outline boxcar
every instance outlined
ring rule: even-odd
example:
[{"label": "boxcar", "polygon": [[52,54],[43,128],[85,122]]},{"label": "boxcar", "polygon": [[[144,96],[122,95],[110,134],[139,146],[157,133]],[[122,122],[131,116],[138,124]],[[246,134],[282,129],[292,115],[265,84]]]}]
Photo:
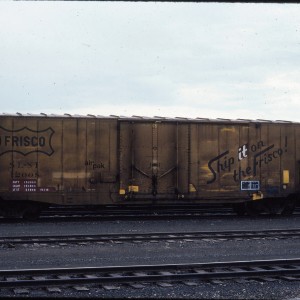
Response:
[{"label": "boxcar", "polygon": [[159,204],[210,204],[215,203],[232,205],[238,214],[264,212],[289,214],[293,211],[300,192],[300,123],[284,121],[207,119],[162,118],[103,116],[53,115],[13,115],[1,114],[0,119],[0,209],[3,216],[36,216],[43,207],[53,204],[64,205]]}]

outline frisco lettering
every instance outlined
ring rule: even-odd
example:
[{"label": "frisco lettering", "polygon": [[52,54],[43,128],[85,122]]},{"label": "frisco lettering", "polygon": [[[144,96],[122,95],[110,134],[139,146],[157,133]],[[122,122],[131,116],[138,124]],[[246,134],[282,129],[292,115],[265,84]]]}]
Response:
[{"label": "frisco lettering", "polygon": [[[280,148],[274,149],[274,144],[264,148],[265,146],[263,141],[260,141],[256,144],[254,144],[249,147],[247,143],[238,148],[238,162],[248,157],[249,152],[254,153],[253,160],[253,165],[249,166],[242,170],[241,165],[234,169],[234,166],[236,161],[233,156],[229,157],[228,158],[229,150],[224,152],[212,159],[208,163],[208,167],[211,172],[213,176],[211,180],[207,181],[207,185],[213,183],[216,179],[218,174],[225,172],[229,172],[233,171],[233,180],[237,182],[243,178],[252,175],[256,177],[257,169],[262,167],[262,165],[266,165],[270,163],[274,160],[280,157],[284,152],[284,150]],[[287,141],[286,144],[287,147]]]},{"label": "frisco lettering", "polygon": [[0,136],[0,146],[4,146],[9,147],[9,146],[14,147],[18,147],[22,146],[29,147],[27,146],[34,147],[44,147],[46,144],[46,138],[43,136],[27,136],[11,135],[8,135],[4,136]]}]

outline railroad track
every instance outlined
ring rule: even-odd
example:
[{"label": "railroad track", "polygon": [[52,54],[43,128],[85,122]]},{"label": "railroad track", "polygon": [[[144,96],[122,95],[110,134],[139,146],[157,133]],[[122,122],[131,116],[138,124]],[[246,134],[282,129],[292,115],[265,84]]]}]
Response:
[{"label": "railroad track", "polygon": [[277,239],[296,238],[300,238],[300,229],[293,229],[283,230],[273,229],[275,230],[251,231],[233,231],[213,232],[209,231],[189,232],[167,232],[145,233],[133,233],[129,234],[125,233],[107,234],[77,235],[58,235],[28,236],[0,237],[0,245],[7,245],[11,247],[15,246],[17,244],[53,244],[53,243],[65,245],[77,243],[103,243],[112,242],[116,243],[131,242],[164,241],[168,242],[183,241],[208,240],[212,240],[246,239]]},{"label": "railroad track", "polygon": [[118,266],[112,267],[94,267],[72,268],[31,269],[11,270],[0,270],[0,288],[37,287],[87,285],[95,284],[100,285],[129,283],[133,284],[140,283],[177,282],[189,284],[193,281],[206,280],[244,280],[252,278],[261,279],[265,278],[274,280],[278,279],[287,280],[300,280],[300,258],[293,259],[268,260],[252,261],[244,261],[205,263],[181,264],[153,265]]},{"label": "railroad track", "polygon": [[162,206],[152,207],[134,206],[118,207],[120,206],[112,207],[106,207],[99,209],[92,208],[90,209],[83,207],[52,207],[45,211],[41,212],[41,217],[52,217],[50,216],[61,217],[59,216],[66,217],[93,216],[101,218],[114,217],[159,217],[195,215],[228,214],[233,215],[234,213],[231,207],[217,206],[213,206],[207,207],[192,205],[188,205],[184,206],[182,205],[180,206]]},{"label": "railroad track", "polygon": [[[231,207],[227,207],[218,205],[204,206],[195,205],[177,206],[171,206],[145,207],[136,205],[138,206],[114,207],[106,207],[98,210],[92,209],[88,209],[84,207],[53,207],[41,213],[40,219],[63,218],[69,219],[78,218],[117,219],[150,219],[180,218],[201,217],[201,218],[222,217],[227,217],[244,218],[248,216],[238,216]],[[295,216],[300,215],[300,206],[297,206],[293,214]],[[260,217],[271,216],[268,214],[261,214]]]},{"label": "railroad track", "polygon": [[[122,208],[118,207],[110,207],[102,209],[88,209],[84,207],[52,207],[49,209],[41,212],[39,218],[35,219],[29,219],[26,221],[33,221],[44,222],[60,220],[66,221],[83,220],[129,220],[136,219],[141,220],[164,219],[168,218],[169,219],[203,218],[210,218],[214,217],[223,218],[231,218],[233,217],[237,219],[252,218],[251,216],[239,216],[229,207],[211,206],[213,207],[204,207],[192,205],[180,207],[159,207],[155,209],[152,207],[138,207],[134,208],[126,207]],[[4,218],[0,216],[0,223],[15,222],[19,222],[20,218]],[[268,214],[260,214],[254,218],[277,217],[284,217],[286,216],[276,215],[271,216]],[[293,214],[294,218],[300,216],[300,207],[297,207]]]}]

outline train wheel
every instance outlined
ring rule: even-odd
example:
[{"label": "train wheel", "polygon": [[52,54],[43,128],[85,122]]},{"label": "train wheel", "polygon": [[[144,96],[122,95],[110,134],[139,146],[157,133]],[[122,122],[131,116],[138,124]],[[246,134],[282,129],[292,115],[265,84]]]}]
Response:
[{"label": "train wheel", "polygon": [[23,215],[23,219],[31,221],[38,219],[40,215],[41,211],[40,207],[35,205],[30,205],[24,210]]},{"label": "train wheel", "polygon": [[265,203],[265,209],[266,213],[273,215],[281,214],[282,215],[291,215],[293,212],[295,208],[295,200],[292,198],[270,198],[272,199],[267,199],[267,201]]},{"label": "train wheel", "polygon": [[245,205],[245,209],[248,215],[254,217],[260,215],[263,211],[263,210],[260,203],[254,202],[246,202]]},{"label": "train wheel", "polygon": [[294,199],[286,199],[286,202],[284,207],[281,213],[283,215],[287,216],[292,214],[295,208],[296,204],[296,200]]},{"label": "train wheel", "polygon": [[233,210],[238,216],[242,216],[246,214],[246,210],[245,203],[238,203],[236,204],[235,204],[232,206]]},{"label": "train wheel", "polygon": [[284,203],[283,200],[285,199],[277,198],[269,198],[271,199],[266,199],[264,205],[265,208],[265,212],[271,215],[276,215],[282,213],[284,207]]}]

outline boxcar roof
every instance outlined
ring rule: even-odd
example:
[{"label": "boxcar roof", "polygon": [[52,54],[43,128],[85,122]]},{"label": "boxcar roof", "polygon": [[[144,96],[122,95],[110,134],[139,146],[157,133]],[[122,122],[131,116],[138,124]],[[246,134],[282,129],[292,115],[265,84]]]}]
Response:
[{"label": "boxcar roof", "polygon": [[186,122],[209,123],[289,123],[293,123],[298,124],[298,122],[289,121],[283,120],[275,120],[253,119],[236,119],[216,118],[216,119],[197,117],[198,118],[175,117],[174,118],[170,117],[155,116],[151,117],[134,115],[132,116],[112,115],[106,116],[89,114],[85,115],[71,114],[66,113],[62,115],[58,114],[45,114],[47,113],[33,114],[29,113],[25,114],[18,112],[14,114],[8,113],[1,113],[0,117],[21,117],[50,118],[86,118],[109,119],[113,119],[127,121],[150,121],[181,122]]}]

